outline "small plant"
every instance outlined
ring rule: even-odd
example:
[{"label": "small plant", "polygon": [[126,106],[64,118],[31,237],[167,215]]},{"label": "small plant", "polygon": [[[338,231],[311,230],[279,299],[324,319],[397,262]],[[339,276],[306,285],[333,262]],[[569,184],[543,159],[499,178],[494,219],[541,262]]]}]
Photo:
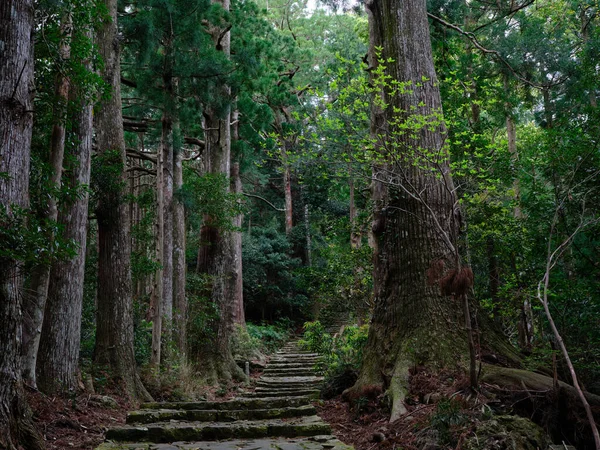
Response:
[{"label": "small plant", "polygon": [[460,402],[453,399],[444,399],[438,403],[436,411],[432,416],[430,420],[431,427],[438,431],[440,443],[445,444],[454,444],[453,430],[467,421],[467,417],[462,411]]}]

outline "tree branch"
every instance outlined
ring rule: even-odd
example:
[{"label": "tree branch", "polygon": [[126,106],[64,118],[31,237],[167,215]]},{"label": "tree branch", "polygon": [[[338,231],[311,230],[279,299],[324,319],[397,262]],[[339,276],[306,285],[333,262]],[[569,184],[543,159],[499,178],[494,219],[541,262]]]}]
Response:
[{"label": "tree branch", "polygon": [[279,212],[285,212],[285,209],[279,208],[278,208],[273,204],[264,198],[254,194],[250,194],[248,193],[242,192],[242,195],[247,196],[245,197],[255,198],[259,199],[266,203],[270,206],[275,210]]}]

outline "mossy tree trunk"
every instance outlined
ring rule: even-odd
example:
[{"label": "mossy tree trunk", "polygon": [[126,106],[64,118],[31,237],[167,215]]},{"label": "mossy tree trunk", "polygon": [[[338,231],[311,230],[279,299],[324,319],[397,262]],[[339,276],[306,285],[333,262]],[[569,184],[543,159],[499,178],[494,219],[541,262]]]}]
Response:
[{"label": "mossy tree trunk", "polygon": [[[200,235],[201,242],[198,254],[198,272],[209,275],[211,280],[210,297],[219,310],[219,318],[214,323],[212,331],[214,337],[202,347],[201,356],[202,372],[208,381],[229,380],[233,377],[240,379],[244,378],[243,372],[236,364],[230,349],[229,340],[233,331],[235,314],[233,297],[236,288],[235,265],[235,249],[234,234],[231,230],[217,225],[213,217],[206,215],[203,219],[203,224]],[[205,140],[205,167],[207,173],[224,176],[227,182],[224,188],[230,191],[231,163],[231,106],[227,105],[218,109],[211,107],[207,108],[204,114]],[[220,23],[213,26],[210,31],[216,49],[229,57],[231,44],[230,24]],[[230,99],[231,95],[230,88],[226,85],[221,85],[220,92],[224,99]],[[221,5],[224,10],[230,11],[230,0],[213,0],[213,3]]]},{"label": "mossy tree trunk", "polygon": [[[7,237],[23,233],[22,226],[13,222],[20,209],[26,209],[29,205],[29,171],[33,117],[32,113],[34,85],[33,68],[33,50],[34,8],[32,0],[3,0],[0,4],[0,120],[0,204],[2,215],[0,226]],[[0,347],[0,424],[0,448],[13,450],[18,448],[39,449],[44,448],[43,440],[33,426],[31,414],[24,397],[22,375],[21,342],[23,321],[22,288],[23,274],[19,254],[0,257]],[[10,247],[4,250],[16,250]]]},{"label": "mossy tree trunk", "polygon": [[117,25],[117,0],[104,0],[111,19],[104,21],[97,34],[98,49],[104,63],[101,73],[102,78],[111,88],[111,97],[99,103],[94,118],[95,135],[99,160],[101,164],[98,182],[99,197],[96,207],[99,246],[98,261],[98,282],[96,324],[96,344],[94,354],[95,371],[108,371],[110,377],[120,384],[132,398],[143,400],[151,398],[141,382],[136,366],[134,351],[133,318],[129,208],[124,190],[127,185],[126,168],[126,158],[121,103],[120,76],[120,49]]},{"label": "mossy tree trunk", "polygon": [[[440,94],[433,62],[425,0],[371,0],[366,3],[370,27],[370,42],[369,63],[381,89],[376,95],[382,100],[374,103],[371,132],[375,145],[372,193],[375,204],[373,230],[375,237],[374,260],[374,283],[375,305],[363,366],[355,389],[374,384],[383,386],[392,397],[392,418],[406,412],[403,402],[410,368],[422,364],[438,366],[454,364],[469,357],[461,303],[442,295],[438,286],[428,283],[427,273],[433,262],[443,261],[448,269],[457,265],[456,241],[460,220],[444,142],[446,135],[442,114]],[[387,76],[405,85],[394,88],[391,81],[380,83]],[[379,61],[385,61],[383,71]]]},{"label": "mossy tree trunk", "polygon": [[[77,376],[79,359],[82,309],[84,289],[84,276],[87,234],[88,204],[89,194],[84,191],[71,202],[61,206],[58,216],[59,223],[64,226],[64,238],[77,243],[79,251],[75,257],[54,263],[52,267],[40,344],[40,349],[37,367],[39,387],[44,393],[59,393],[77,390]],[[73,160],[67,168],[65,183],[72,189],[86,189],[89,184],[92,143],[92,104],[78,89],[72,92],[72,101],[79,104],[72,121],[74,127],[71,137],[75,144],[72,150]]]}]

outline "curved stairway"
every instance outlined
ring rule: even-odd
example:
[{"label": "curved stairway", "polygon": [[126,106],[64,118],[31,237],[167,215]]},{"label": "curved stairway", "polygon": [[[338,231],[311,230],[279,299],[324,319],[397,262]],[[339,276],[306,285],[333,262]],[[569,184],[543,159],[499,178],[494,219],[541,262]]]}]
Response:
[{"label": "curved stairway", "polygon": [[331,428],[318,417],[311,400],[318,398],[322,377],[316,376],[313,368],[318,359],[318,355],[301,351],[297,345],[297,341],[291,341],[270,359],[254,390],[232,400],[224,402],[175,402],[142,404],[141,410],[130,412],[127,417],[127,425],[110,428],[106,434],[106,442],[100,445],[97,450],[133,449],[156,450],[316,450],[322,449],[348,450],[353,448],[344,444],[331,435]]}]

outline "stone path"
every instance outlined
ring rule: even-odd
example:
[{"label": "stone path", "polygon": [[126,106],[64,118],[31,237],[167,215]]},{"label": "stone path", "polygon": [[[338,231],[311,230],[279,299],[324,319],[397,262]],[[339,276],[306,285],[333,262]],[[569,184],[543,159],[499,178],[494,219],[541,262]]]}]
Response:
[{"label": "stone path", "polygon": [[331,436],[331,428],[318,417],[311,400],[318,398],[322,377],[316,376],[313,368],[318,359],[318,355],[301,351],[295,341],[291,341],[279,352],[272,357],[253,391],[241,397],[225,402],[195,402],[151,403],[143,404],[139,411],[130,412],[127,417],[127,425],[110,428],[106,434],[106,442],[96,450],[136,449],[143,450],[317,450],[325,449],[342,450],[353,449]]}]

